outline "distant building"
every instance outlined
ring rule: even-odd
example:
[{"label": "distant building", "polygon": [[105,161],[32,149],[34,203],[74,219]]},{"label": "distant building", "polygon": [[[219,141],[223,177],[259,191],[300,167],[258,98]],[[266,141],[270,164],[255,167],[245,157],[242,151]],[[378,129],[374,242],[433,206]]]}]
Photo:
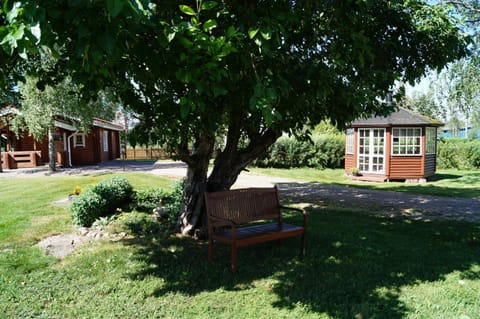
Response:
[{"label": "distant building", "polygon": [[[114,159],[119,158],[121,154],[120,143],[120,134],[124,129],[122,125],[100,119],[94,118],[92,122],[92,128],[88,134],[78,130],[68,119],[57,117],[55,120],[55,132],[54,134],[57,165],[66,167],[70,166],[87,165],[95,164]],[[6,169],[25,168],[38,166],[49,162],[48,141],[48,136],[40,140],[36,140],[27,132],[22,132],[18,138],[11,130],[6,117],[10,115],[16,116],[19,112],[15,107],[7,107],[0,110],[0,144],[2,168]]]},{"label": "distant building", "polygon": [[[466,128],[452,129],[447,127],[443,127],[441,131],[441,137],[448,138],[466,138],[471,137],[476,138],[480,138],[480,129],[476,129],[471,127]],[[474,134],[472,133],[475,132]]]}]

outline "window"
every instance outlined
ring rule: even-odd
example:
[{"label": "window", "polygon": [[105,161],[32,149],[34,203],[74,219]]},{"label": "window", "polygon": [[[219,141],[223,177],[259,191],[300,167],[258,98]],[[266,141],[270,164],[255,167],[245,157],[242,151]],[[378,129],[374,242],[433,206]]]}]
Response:
[{"label": "window", "polygon": [[109,150],[109,146],[108,131],[103,131],[103,150],[104,152],[108,152]]},{"label": "window", "polygon": [[378,173],[384,173],[384,161],[385,133],[385,129],[374,129],[360,128],[358,131],[358,167],[361,172]]},{"label": "window", "polygon": [[354,152],[354,129],[352,128],[350,128],[346,130],[346,153],[349,154],[353,154]]},{"label": "window", "polygon": [[436,128],[432,127],[428,127],[427,129],[426,127],[426,154],[436,154]]},{"label": "window", "polygon": [[394,128],[392,131],[392,155],[421,155],[421,146],[422,132],[421,128]]},{"label": "window", "polygon": [[74,147],[85,147],[85,134],[81,133],[79,133],[74,136]]}]

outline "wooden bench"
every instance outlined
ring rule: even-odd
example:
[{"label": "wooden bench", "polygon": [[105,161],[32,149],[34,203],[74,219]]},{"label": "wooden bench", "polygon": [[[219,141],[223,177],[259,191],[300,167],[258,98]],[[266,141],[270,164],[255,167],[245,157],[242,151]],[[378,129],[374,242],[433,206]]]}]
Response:
[{"label": "wooden bench", "polygon": [[[305,237],[307,222],[307,215],[305,210],[283,206],[279,205],[278,190],[274,188],[251,188],[209,193],[205,193],[205,201],[208,220],[209,245],[208,256],[210,262],[213,258],[213,246],[215,241],[231,245],[231,269],[234,274],[237,269],[237,248],[254,244],[296,236],[301,236],[300,255],[304,254]],[[303,215],[303,222],[302,226],[286,224],[282,222],[281,208],[297,211]]]}]

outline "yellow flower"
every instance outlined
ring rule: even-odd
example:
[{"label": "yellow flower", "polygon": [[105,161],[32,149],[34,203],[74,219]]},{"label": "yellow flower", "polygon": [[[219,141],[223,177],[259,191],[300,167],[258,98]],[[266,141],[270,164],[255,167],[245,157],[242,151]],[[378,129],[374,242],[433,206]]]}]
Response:
[{"label": "yellow flower", "polygon": [[82,188],[79,186],[75,186],[73,190],[73,194],[78,195],[82,193]]}]

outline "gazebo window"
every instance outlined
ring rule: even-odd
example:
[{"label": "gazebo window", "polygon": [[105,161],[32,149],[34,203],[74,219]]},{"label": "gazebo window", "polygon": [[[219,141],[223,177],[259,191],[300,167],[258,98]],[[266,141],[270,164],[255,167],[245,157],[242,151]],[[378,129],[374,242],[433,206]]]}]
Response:
[{"label": "gazebo window", "polygon": [[426,154],[436,154],[436,128],[432,127],[427,127],[426,130]]},{"label": "gazebo window", "polygon": [[350,128],[346,130],[346,153],[349,154],[354,154],[354,129],[352,128]]},{"label": "gazebo window", "polygon": [[392,131],[392,155],[421,155],[421,146],[422,132],[421,128],[393,128]]}]

